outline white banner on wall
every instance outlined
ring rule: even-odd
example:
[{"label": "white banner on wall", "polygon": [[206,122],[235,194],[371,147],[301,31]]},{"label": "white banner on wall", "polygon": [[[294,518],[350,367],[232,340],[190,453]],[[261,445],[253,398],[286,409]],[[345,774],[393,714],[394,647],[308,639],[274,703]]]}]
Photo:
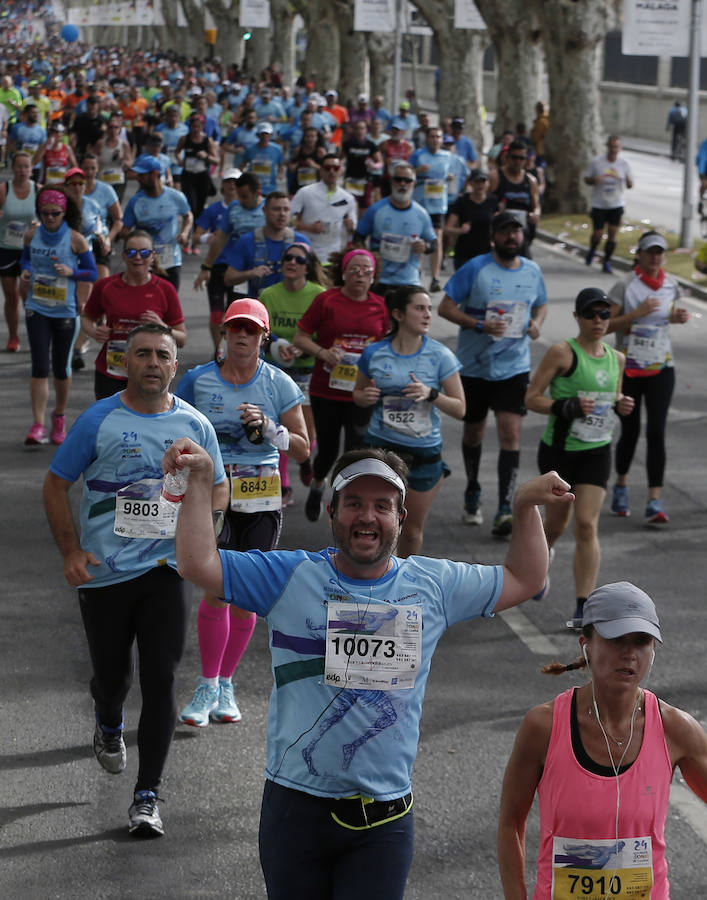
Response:
[{"label": "white banner on wall", "polygon": [[354,30],[372,32],[391,32],[395,31],[396,0],[355,0],[354,15]]},{"label": "white banner on wall", "polygon": [[455,0],[455,18],[454,27],[458,29],[463,29],[486,30],[486,24],[475,4],[472,0]]},{"label": "white banner on wall", "polygon": [[691,11],[691,0],[624,0],[624,17],[622,37],[622,53],[628,55],[665,56],[686,57],[689,53],[689,35]]},{"label": "white banner on wall", "polygon": [[241,0],[240,4],[239,23],[241,27],[250,28],[270,28],[270,5],[269,0]]}]

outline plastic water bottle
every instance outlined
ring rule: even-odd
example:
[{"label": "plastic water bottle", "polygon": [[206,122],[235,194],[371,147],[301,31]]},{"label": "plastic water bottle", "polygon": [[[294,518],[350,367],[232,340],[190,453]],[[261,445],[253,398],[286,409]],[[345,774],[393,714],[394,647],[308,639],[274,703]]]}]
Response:
[{"label": "plastic water bottle", "polygon": [[188,481],[189,469],[179,469],[176,474],[168,473],[164,476],[161,492],[160,501],[164,506],[174,508],[178,507],[181,503],[185,495]]}]

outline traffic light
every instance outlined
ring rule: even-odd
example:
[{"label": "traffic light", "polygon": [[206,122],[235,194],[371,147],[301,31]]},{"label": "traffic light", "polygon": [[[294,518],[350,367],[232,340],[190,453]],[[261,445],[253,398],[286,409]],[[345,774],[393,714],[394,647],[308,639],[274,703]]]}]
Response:
[{"label": "traffic light", "polygon": [[249,41],[252,37],[253,36],[251,31],[245,31],[242,36],[243,41]]}]

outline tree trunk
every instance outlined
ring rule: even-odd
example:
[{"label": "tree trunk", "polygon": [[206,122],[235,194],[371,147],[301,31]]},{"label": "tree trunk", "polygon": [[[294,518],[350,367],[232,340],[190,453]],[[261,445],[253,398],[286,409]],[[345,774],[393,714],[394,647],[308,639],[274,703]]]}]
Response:
[{"label": "tree trunk", "polygon": [[574,213],[587,211],[587,196],[582,174],[590,160],[599,152],[603,143],[599,91],[601,46],[608,27],[611,0],[537,0],[536,8],[542,25],[549,81],[551,126],[545,142],[548,187],[544,199],[544,208],[548,211]]},{"label": "tree trunk", "polygon": [[338,2],[337,6],[339,11],[340,67],[340,72],[338,85],[339,101],[342,105],[355,104],[359,93],[369,93],[369,67],[365,33],[353,30],[353,2]]},{"label": "tree trunk", "polygon": [[294,18],[295,14],[288,0],[270,0],[272,23],[272,46],[270,63],[275,62],[279,63],[284,85],[293,86],[296,78],[295,67]]},{"label": "tree trunk", "polygon": [[[532,0],[475,0],[478,9],[487,24],[488,32],[495,49],[497,68],[497,91],[494,126],[494,133],[498,135],[505,129],[515,131],[515,125],[521,121],[529,127],[532,122],[534,105],[539,100],[538,93],[541,64],[540,47],[540,32],[532,17]],[[542,0],[537,0],[538,5],[542,7]]]},{"label": "tree trunk", "polygon": [[270,61],[271,51],[271,42],[272,34],[271,29],[265,28],[252,28],[252,38],[246,43],[245,58],[245,69],[248,74],[260,79],[261,72],[266,68]]},{"label": "tree trunk", "polygon": [[312,76],[317,88],[321,93],[330,87],[334,87],[339,83],[340,65],[340,46],[338,20],[340,12],[338,6],[329,0],[310,0],[309,7],[308,39],[303,73],[308,80]]},{"label": "tree trunk", "polygon": [[370,69],[370,96],[372,97],[380,94],[384,99],[384,105],[391,109],[396,109],[397,99],[392,97],[393,85],[393,65],[395,40],[393,33],[379,32],[365,32],[365,36]]},{"label": "tree trunk", "polygon": [[433,30],[438,44],[440,56],[444,63],[441,67],[439,106],[440,121],[444,116],[462,116],[466,122],[466,131],[480,151],[483,147],[483,134],[481,108],[483,104],[483,92],[482,75],[483,53],[488,43],[488,32],[454,28],[454,0],[413,0],[414,4],[422,13]]}]

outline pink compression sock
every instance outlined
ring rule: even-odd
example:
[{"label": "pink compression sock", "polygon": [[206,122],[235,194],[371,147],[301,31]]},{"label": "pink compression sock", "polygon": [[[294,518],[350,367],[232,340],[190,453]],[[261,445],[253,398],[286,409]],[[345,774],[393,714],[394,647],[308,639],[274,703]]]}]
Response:
[{"label": "pink compression sock", "polygon": [[198,636],[202,667],[202,674],[204,678],[214,678],[218,677],[225,651],[229,641],[230,620],[231,618],[228,606],[217,608],[211,606],[202,598],[198,612],[197,624],[198,628]]},{"label": "pink compression sock", "polygon": [[279,451],[279,467],[282,487],[290,487],[289,470],[289,458],[287,454],[282,451]]},{"label": "pink compression sock", "polygon": [[223,654],[219,676],[223,678],[231,678],[235,671],[251,639],[256,623],[256,617],[254,613],[246,619],[235,618],[229,614],[230,624],[230,630],[227,645]]}]

